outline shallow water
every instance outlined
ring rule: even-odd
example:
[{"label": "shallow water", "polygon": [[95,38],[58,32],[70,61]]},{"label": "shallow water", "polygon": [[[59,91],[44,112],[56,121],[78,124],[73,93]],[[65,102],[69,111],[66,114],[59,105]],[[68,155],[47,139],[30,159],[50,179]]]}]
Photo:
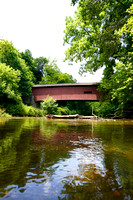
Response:
[{"label": "shallow water", "polygon": [[0,122],[0,199],[39,200],[47,199],[48,200],[57,199],[61,200],[72,199],[79,200],[98,199],[133,199],[133,120],[98,121],[82,120],[51,120],[39,118],[22,118],[2,119],[1,117]]}]

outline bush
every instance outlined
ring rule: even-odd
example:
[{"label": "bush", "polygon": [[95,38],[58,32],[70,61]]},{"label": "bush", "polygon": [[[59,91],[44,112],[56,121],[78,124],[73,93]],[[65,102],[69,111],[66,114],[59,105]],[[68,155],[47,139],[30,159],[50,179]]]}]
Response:
[{"label": "bush", "polygon": [[3,117],[7,117],[5,118],[9,117],[11,117],[13,116],[7,113],[4,113],[0,116]]},{"label": "bush", "polygon": [[114,104],[108,101],[103,101],[105,102],[98,102],[90,103],[94,110],[94,114],[95,114],[101,117],[110,117],[114,116],[114,113],[116,108]]},{"label": "bush", "polygon": [[6,111],[6,109],[1,109],[0,107],[0,117],[11,117],[11,115],[10,115],[4,111]]},{"label": "bush", "polygon": [[58,107],[57,109],[58,105],[56,102],[56,100],[55,100],[50,96],[46,96],[48,97],[41,102],[41,107],[44,113],[44,115],[49,114],[58,114]]},{"label": "bush", "polygon": [[25,115],[26,116],[30,116],[33,117],[31,116],[35,117],[33,116],[37,117],[41,116],[39,117],[43,116],[43,111],[38,108],[37,108],[30,106],[24,105]]},{"label": "bush", "polygon": [[9,104],[7,109],[8,113],[13,115],[14,116],[32,116],[34,117],[41,116],[39,117],[43,116],[43,111],[37,108],[33,108],[35,107],[24,105],[21,101],[20,103],[15,105],[16,104]]},{"label": "bush", "polygon": [[58,107],[58,114],[61,115],[69,115],[70,114],[70,110],[66,107]]},{"label": "bush", "polygon": [[67,102],[67,105],[66,105],[70,111],[70,114],[74,114],[85,115],[91,115],[91,107],[89,103],[90,102],[82,101],[71,101]]},{"label": "bush", "polygon": [[24,104],[21,102],[17,104],[15,104],[11,103],[13,104],[8,104],[7,109],[7,111],[8,113],[13,115],[14,116],[24,116],[25,114],[24,108]]}]

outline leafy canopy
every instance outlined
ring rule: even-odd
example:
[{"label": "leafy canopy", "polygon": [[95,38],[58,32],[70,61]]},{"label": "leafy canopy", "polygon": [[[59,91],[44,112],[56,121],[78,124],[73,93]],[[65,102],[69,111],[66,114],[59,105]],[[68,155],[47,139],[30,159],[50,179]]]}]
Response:
[{"label": "leafy canopy", "polygon": [[48,63],[45,64],[42,70],[43,70],[43,76],[41,81],[40,84],[50,84],[65,83],[75,83],[76,81],[72,76],[66,73],[62,73],[58,66],[57,67],[56,60],[50,61],[52,62],[48,61]]},{"label": "leafy canopy", "polygon": [[22,97],[29,96],[31,94],[31,90],[33,83],[33,74],[30,70],[28,66],[27,66],[25,62],[22,58],[20,53],[18,51],[13,45],[12,43],[7,41],[8,40],[0,40],[0,62],[5,64],[11,67],[15,70],[17,70],[21,73],[19,73],[20,78],[18,90],[19,90],[19,93],[21,93]]},{"label": "leafy canopy", "polygon": [[44,74],[44,70],[42,69],[44,69],[46,64],[48,64],[48,62],[49,62],[47,58],[43,57],[39,57],[39,58],[34,59],[34,63],[36,71],[35,75],[36,77],[37,82],[38,84],[41,80],[42,81],[43,76]]},{"label": "leafy canopy", "polygon": [[[127,46],[126,49],[123,45],[123,43],[115,33],[117,31],[122,28],[126,21],[129,17],[129,14],[125,11],[132,5],[132,0],[124,0],[120,1],[116,0],[80,0],[79,5],[74,17],[66,17],[66,28],[64,31],[65,34],[64,39],[64,44],[68,44],[70,45],[66,52],[66,60],[79,62],[79,61],[83,64],[79,72],[83,73],[87,71],[95,71],[100,68],[104,66],[110,68],[109,74],[112,74],[114,70],[113,71],[113,67],[115,67],[116,59],[120,60],[119,59],[120,53],[122,53],[124,48],[124,53],[127,52]],[[123,39],[127,41],[127,37],[126,39],[123,35]],[[131,43],[129,41],[129,46],[131,47]],[[74,4],[77,1],[73,1]],[[128,42],[130,39],[128,36]]]},{"label": "leafy canopy", "polygon": [[1,63],[0,64],[0,103],[4,103],[3,104],[7,102],[8,101],[12,101],[10,100],[17,102],[15,101],[19,101],[21,100],[21,96],[19,92],[18,91],[18,86],[20,79],[20,71],[16,70],[15,70],[11,67],[5,65],[7,64]]},{"label": "leafy canopy", "polygon": [[131,0],[72,0],[72,4],[74,5],[78,2],[78,8],[76,12],[74,17],[66,17],[66,28],[64,31],[65,34],[64,39],[64,44],[69,44],[69,47],[66,52],[66,60],[79,62],[79,60],[82,64],[80,70],[80,74],[88,71],[93,72],[98,71],[96,70],[103,67],[105,68],[103,74],[102,83],[100,86],[103,95],[103,108],[105,100],[107,114],[111,108],[115,115],[127,116],[132,115],[133,111],[132,101],[133,97],[133,32],[133,1]]}]

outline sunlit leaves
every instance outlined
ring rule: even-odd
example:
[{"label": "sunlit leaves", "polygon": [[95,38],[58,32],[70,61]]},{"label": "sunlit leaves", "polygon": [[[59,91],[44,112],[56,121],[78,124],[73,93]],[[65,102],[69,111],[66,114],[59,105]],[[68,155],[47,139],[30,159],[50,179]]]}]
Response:
[{"label": "sunlit leaves", "polygon": [[18,91],[18,87],[20,86],[18,86],[20,79],[20,71],[16,70],[15,70],[12,68],[8,66],[5,65],[7,64],[0,63],[0,101],[3,102],[4,100],[11,99],[16,101],[21,99],[20,94]]},{"label": "sunlit leaves", "polygon": [[[64,42],[70,45],[66,52],[66,59],[71,61],[82,62],[83,66],[81,71],[95,71],[99,68],[103,66],[110,66],[115,67],[115,63],[116,59],[120,59],[118,54],[121,48],[122,40],[120,40],[117,34],[113,34],[121,28],[129,17],[129,14],[125,12],[131,5],[132,1],[123,1],[123,2],[112,0],[111,1],[107,0],[103,1],[103,0],[94,1],[96,0],[80,0],[79,3],[78,9],[75,13],[75,17],[66,17],[66,28],[64,32],[65,34],[64,38]],[[74,4],[78,1],[74,1],[72,3]]]},{"label": "sunlit leaves", "polygon": [[55,100],[50,96],[46,96],[48,97],[41,102],[41,107],[43,110],[45,115],[48,114],[55,114],[57,111],[58,103],[57,105],[56,100]]},{"label": "sunlit leaves", "polygon": [[130,16],[130,17],[121,29],[117,32],[116,33],[120,35],[118,36],[122,36],[122,34],[128,34],[133,37],[133,3],[131,6],[127,11],[128,14],[129,12]]},{"label": "sunlit leaves", "polygon": [[131,63],[123,64],[122,62],[118,62],[116,67],[116,71],[112,77],[112,85],[113,83],[112,90],[112,97],[113,99],[117,98],[120,102],[122,104],[124,104],[129,101],[132,101],[133,97],[133,67]]},{"label": "sunlit leaves", "polygon": [[[108,105],[106,109],[107,110],[112,110],[112,111],[116,110],[115,114],[126,116],[122,113],[130,112],[129,116],[131,116],[133,112],[132,102],[133,84],[133,76],[132,72],[133,66],[132,67],[133,59],[133,17],[133,4],[132,0],[116,1],[118,0],[81,0],[77,1],[73,0],[72,3],[75,4],[78,2],[78,8],[73,18],[66,17],[66,28],[64,32],[65,33],[64,42],[70,45],[66,52],[66,59],[72,62],[74,61],[83,63],[80,69],[81,74],[88,71],[93,72],[97,71],[98,68],[104,67],[101,89],[104,99],[106,105]],[[110,115],[112,112],[110,111]]]},{"label": "sunlit leaves", "polygon": [[19,91],[22,95],[22,97],[27,96],[31,94],[31,88],[33,84],[33,74],[30,70],[28,66],[27,66],[25,62],[21,57],[21,55],[18,50],[14,47],[12,43],[7,41],[8,40],[0,40],[0,62],[5,63],[7,65],[8,65],[14,69],[19,71],[20,72],[19,76],[20,76],[19,86],[18,89]]}]

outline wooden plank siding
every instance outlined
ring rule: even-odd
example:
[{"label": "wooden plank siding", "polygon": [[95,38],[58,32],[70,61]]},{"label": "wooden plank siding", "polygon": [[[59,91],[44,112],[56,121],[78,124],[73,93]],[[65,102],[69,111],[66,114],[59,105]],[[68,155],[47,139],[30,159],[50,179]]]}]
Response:
[{"label": "wooden plank siding", "polygon": [[100,99],[100,94],[97,90],[100,83],[94,83],[80,84],[76,83],[78,84],[60,84],[42,85],[37,85],[33,86],[32,91],[33,97],[34,95],[34,100],[35,102],[39,102],[46,98],[48,95],[53,97],[55,99],[59,101],[68,100],[76,100],[95,101],[99,101]]}]

